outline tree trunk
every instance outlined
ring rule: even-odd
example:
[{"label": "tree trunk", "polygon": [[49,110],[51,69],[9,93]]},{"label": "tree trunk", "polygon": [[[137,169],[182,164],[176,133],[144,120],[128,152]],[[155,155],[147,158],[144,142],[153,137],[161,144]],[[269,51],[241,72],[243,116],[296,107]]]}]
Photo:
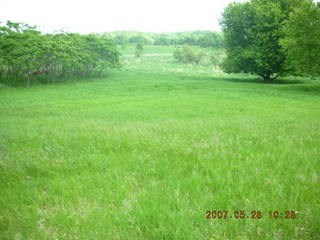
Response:
[{"label": "tree trunk", "polygon": [[280,73],[278,74],[273,75],[275,74],[268,75],[270,74],[262,75],[260,76],[262,77],[264,82],[266,83],[270,83],[274,81],[278,76],[279,78]]},{"label": "tree trunk", "polygon": [[271,83],[274,79],[270,77],[265,77],[267,78],[263,78],[263,81],[266,83]]},{"label": "tree trunk", "polygon": [[29,87],[30,85],[30,77],[28,73],[27,78],[25,82],[25,87]]}]

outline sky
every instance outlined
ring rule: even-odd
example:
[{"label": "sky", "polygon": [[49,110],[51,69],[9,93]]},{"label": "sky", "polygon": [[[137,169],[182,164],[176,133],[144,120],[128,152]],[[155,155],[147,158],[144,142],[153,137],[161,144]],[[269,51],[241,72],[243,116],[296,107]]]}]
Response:
[{"label": "sky", "polygon": [[37,25],[42,31],[49,32],[56,30],[64,30],[70,32],[77,32],[82,34],[96,32],[106,32],[118,30],[132,30],[148,32],[166,32],[181,31],[204,30],[220,31],[219,20],[224,8],[231,2],[243,2],[246,0],[0,0],[0,21],[4,22],[8,20],[15,22],[22,22],[31,25]]}]

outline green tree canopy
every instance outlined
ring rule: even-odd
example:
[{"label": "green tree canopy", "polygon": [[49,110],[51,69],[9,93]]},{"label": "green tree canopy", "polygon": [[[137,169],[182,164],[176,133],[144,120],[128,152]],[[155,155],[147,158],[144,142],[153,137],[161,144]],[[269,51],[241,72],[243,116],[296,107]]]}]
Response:
[{"label": "green tree canopy", "polygon": [[95,35],[85,35],[65,33],[51,34],[41,34],[35,27],[19,23],[14,23],[9,21],[4,25],[0,26],[0,80],[8,83],[21,82],[28,85],[40,77],[50,80],[65,77],[79,76],[100,75],[110,68],[119,66],[119,53],[112,41],[103,37]]},{"label": "green tree canopy", "polygon": [[298,3],[298,0],[253,0],[249,2],[239,3],[232,3],[225,9],[220,23],[224,32],[226,53],[228,55],[222,65],[223,70],[228,73],[235,72],[240,72],[253,73],[259,75],[266,81],[270,81],[282,74],[286,72],[285,63],[285,56],[280,44],[280,40],[283,36],[283,32],[282,28],[284,21],[288,19],[289,14]]},{"label": "green tree canopy", "polygon": [[203,47],[223,48],[223,38],[221,33],[209,31],[192,31],[180,32],[158,33],[143,32],[129,31],[115,31],[113,32],[108,32],[101,34],[113,39],[116,44],[122,45],[126,44],[131,43],[131,44],[140,43],[148,45],[195,45]]},{"label": "green tree canopy", "polygon": [[287,56],[287,65],[290,70],[297,74],[304,75],[320,75],[320,4],[312,2],[311,0],[305,1],[291,13],[289,18],[286,22],[284,29],[285,37],[281,40],[281,44],[283,47]]}]

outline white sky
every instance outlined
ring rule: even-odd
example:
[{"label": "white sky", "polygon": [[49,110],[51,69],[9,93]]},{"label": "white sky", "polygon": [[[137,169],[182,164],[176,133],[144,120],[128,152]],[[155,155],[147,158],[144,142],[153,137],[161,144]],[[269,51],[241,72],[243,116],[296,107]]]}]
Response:
[{"label": "white sky", "polygon": [[10,20],[14,22],[23,22],[31,25],[35,25],[39,26],[41,30],[50,31],[65,29],[70,32],[88,33],[95,32],[105,32],[117,30],[131,30],[155,32],[187,31],[192,30],[220,30],[218,20],[224,8],[231,2],[243,2],[246,0],[89,0],[4,0],[0,0],[0,21],[3,22]]}]

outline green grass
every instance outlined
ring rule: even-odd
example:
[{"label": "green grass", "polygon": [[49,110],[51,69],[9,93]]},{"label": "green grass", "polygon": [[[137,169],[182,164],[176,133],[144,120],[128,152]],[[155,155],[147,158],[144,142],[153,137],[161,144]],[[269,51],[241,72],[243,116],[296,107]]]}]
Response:
[{"label": "green grass", "polygon": [[[320,239],[320,192],[319,184],[320,172],[320,101],[319,80],[288,78],[274,84],[263,84],[252,75],[223,75],[218,68],[175,64],[171,56],[165,54],[158,56],[146,56],[139,59],[124,56],[126,64],[121,70],[112,71],[107,78],[26,88],[14,88],[3,86],[0,91],[0,239],[227,239]],[[205,219],[206,210],[245,210],[248,215],[253,210],[261,210],[264,214],[262,219]],[[268,210],[298,211],[296,219],[268,219]],[[155,48],[155,53],[167,50]]]}]

